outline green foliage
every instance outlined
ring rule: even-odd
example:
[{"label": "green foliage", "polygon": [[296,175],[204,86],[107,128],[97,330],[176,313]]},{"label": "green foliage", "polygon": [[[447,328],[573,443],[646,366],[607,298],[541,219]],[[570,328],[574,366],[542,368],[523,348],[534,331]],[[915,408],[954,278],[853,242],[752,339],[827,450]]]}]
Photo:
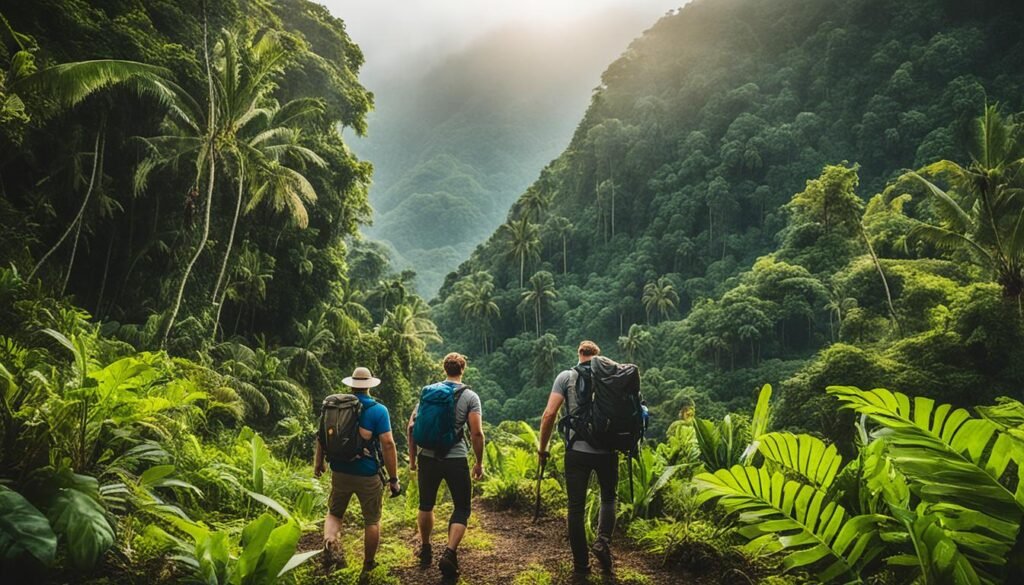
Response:
[{"label": "green foliage", "polygon": [[46,517],[21,495],[5,486],[0,485],[0,497],[3,513],[0,517],[0,525],[4,529],[0,534],[0,556],[5,564],[14,562],[27,553],[42,563],[49,565],[53,563],[57,544],[57,538]]}]

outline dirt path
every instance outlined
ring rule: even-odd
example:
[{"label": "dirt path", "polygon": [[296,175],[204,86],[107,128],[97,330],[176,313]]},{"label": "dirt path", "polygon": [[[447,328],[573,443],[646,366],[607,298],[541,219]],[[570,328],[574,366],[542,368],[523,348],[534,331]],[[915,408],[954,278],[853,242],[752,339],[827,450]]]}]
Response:
[{"label": "dirt path", "polygon": [[[549,582],[558,584],[568,582],[571,566],[564,519],[551,517],[542,518],[534,525],[529,513],[518,511],[498,511],[482,500],[476,500],[467,538],[459,554],[462,573],[460,582],[469,585],[507,585],[519,575],[528,584]],[[616,578],[603,580],[598,578],[592,580],[596,583],[608,583],[666,585],[685,582],[684,576],[661,568],[658,560],[635,549],[621,539],[614,545]],[[412,528],[402,532],[402,538],[408,545],[409,554],[405,562],[392,567],[391,574],[399,579],[403,585],[439,585],[443,583],[436,565],[426,569],[420,569],[412,555],[412,551],[416,537]],[[440,533],[435,538],[435,552],[442,546]],[[542,577],[545,572],[553,577],[550,582]]]}]

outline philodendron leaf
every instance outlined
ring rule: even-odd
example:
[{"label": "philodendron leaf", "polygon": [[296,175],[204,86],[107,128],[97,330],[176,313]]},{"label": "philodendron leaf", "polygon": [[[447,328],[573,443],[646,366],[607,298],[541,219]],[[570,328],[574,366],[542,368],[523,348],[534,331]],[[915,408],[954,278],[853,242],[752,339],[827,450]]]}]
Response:
[{"label": "philodendron leaf", "polygon": [[85,569],[93,567],[114,542],[114,531],[108,520],[101,504],[91,496],[75,489],[63,488],[57,494],[50,505],[48,513],[53,530],[66,542],[69,559],[75,567]]},{"label": "philodendron leaf", "polygon": [[57,538],[45,516],[21,495],[5,486],[0,485],[0,559],[5,565],[9,561],[16,559],[27,553],[46,565],[52,565],[56,551]]}]

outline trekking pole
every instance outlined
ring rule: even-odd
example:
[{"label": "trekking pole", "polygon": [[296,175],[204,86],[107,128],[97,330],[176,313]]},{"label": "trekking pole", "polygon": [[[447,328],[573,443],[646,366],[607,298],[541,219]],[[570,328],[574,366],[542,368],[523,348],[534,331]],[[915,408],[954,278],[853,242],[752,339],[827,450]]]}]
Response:
[{"label": "trekking pole", "polygon": [[541,511],[541,487],[544,470],[546,466],[547,458],[542,456],[539,461],[539,469],[537,478],[536,489],[535,507],[533,519],[533,523],[537,523],[539,519]]}]

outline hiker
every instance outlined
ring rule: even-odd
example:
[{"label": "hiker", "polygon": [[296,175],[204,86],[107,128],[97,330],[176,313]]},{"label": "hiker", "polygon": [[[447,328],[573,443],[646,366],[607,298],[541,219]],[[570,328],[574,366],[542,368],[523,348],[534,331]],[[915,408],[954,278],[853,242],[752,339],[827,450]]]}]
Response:
[{"label": "hiker", "polygon": [[469,438],[475,457],[472,475],[473,480],[480,480],[483,474],[484,436],[482,425],[482,412],[480,397],[461,381],[467,365],[465,357],[457,353],[449,353],[442,361],[447,380],[423,388],[420,399],[411,416],[408,427],[410,470],[418,473],[419,507],[417,522],[420,540],[417,552],[421,567],[428,567],[433,561],[431,538],[434,522],[434,508],[441,482],[445,481],[455,508],[448,522],[448,540],[438,565],[443,576],[454,581],[459,575],[457,549],[466,532],[472,497],[466,430],[468,425]]},{"label": "hiker", "polygon": [[[604,574],[610,574],[612,569],[611,538],[616,524],[616,492],[618,481],[618,451],[634,454],[642,437],[644,420],[642,398],[639,391],[639,376],[635,366],[600,358],[600,349],[593,341],[582,341],[578,348],[578,365],[562,372],[555,379],[541,422],[538,450],[539,465],[542,470],[550,455],[548,447],[559,410],[564,408],[565,415],[558,424],[566,443],[564,470],[568,502],[568,537],[573,559],[573,580],[579,582],[585,581],[590,572],[584,516],[588,486],[591,474],[596,473],[600,489],[600,504],[597,536],[589,550],[598,561]],[[599,388],[595,382],[599,366],[602,379],[612,373],[611,381],[603,381]],[[610,429],[603,434],[594,429],[601,425],[593,424],[597,417],[602,417],[603,428]]]},{"label": "hiker", "polygon": [[[350,499],[354,495],[358,498],[364,526],[364,551],[363,572],[368,574],[376,565],[375,557],[379,544],[384,485],[388,486],[393,498],[402,492],[397,472],[397,448],[393,437],[388,409],[370,396],[369,390],[382,383],[366,367],[358,367],[343,381],[354,393],[330,395],[324,400],[315,451],[314,474],[318,479],[326,469],[325,460],[331,464],[331,488],[324,528],[325,564],[344,568],[346,564],[341,544],[342,523]],[[390,479],[385,479],[381,466],[382,462]]]}]

